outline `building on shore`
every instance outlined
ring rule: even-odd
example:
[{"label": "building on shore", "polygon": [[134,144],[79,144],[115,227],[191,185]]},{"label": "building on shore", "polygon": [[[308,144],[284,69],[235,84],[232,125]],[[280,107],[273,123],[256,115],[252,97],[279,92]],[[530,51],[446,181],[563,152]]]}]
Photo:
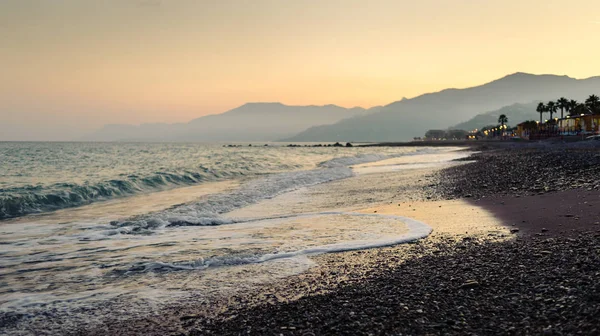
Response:
[{"label": "building on shore", "polygon": [[556,127],[559,134],[564,135],[596,134],[600,133],[600,115],[596,114],[583,114],[575,116],[568,116],[564,118],[560,119],[556,118]]},{"label": "building on shore", "polygon": [[579,115],[572,115],[561,118],[555,118],[552,120],[547,120],[543,123],[529,121],[523,122],[517,125],[517,136],[518,136],[524,139],[540,139],[559,136],[578,136],[596,134],[600,134],[600,115],[596,114],[583,114]]}]

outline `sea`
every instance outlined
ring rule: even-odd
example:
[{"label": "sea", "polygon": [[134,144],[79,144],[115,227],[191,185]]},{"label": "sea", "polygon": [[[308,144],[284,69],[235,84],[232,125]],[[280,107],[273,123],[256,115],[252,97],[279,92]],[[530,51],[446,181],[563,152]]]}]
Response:
[{"label": "sea", "polygon": [[[375,147],[289,146],[275,143],[259,144],[98,143],[0,142],[0,320],[16,319],[13,327],[51,317],[64,316],[63,323],[78,323],[76,316],[87,321],[120,311],[129,316],[151,314],[176,301],[198,300],[303,272],[315,265],[310,255],[396,244],[425,236],[432,230],[426,225],[407,218],[359,213],[338,209],[298,208],[303,199],[294,199],[275,214],[261,208],[260,203],[300,190],[357,176],[356,166],[393,159],[438,153],[439,149],[420,147]],[[254,210],[244,215],[240,210],[250,207]]]}]

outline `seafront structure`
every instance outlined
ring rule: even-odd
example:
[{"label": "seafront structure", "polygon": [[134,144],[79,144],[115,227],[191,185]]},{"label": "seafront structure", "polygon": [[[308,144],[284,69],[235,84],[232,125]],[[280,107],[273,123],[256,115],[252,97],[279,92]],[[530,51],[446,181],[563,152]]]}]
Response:
[{"label": "seafront structure", "polygon": [[600,134],[600,114],[581,114],[579,115],[569,115],[563,118],[555,118],[551,120],[546,120],[542,123],[535,121],[529,121],[523,122],[517,125],[517,136],[524,139],[533,139],[562,136],[582,136],[596,134]]}]

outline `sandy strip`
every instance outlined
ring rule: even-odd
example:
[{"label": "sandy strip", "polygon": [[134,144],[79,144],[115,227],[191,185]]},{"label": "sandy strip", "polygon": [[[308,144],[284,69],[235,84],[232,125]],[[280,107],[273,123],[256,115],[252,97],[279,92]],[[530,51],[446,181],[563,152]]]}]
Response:
[{"label": "sandy strip", "polygon": [[425,201],[403,202],[376,206],[360,210],[360,212],[402,216],[412,218],[428,224],[434,229],[433,235],[483,235],[491,233],[498,234],[510,234],[509,229],[498,216],[482,207],[463,200],[450,200],[448,201]]}]

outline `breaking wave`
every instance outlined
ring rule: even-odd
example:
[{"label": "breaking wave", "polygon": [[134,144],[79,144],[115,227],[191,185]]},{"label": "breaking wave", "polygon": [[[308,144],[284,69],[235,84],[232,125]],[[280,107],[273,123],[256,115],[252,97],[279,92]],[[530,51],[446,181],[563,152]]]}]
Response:
[{"label": "breaking wave", "polygon": [[50,211],[87,204],[92,202],[137,194],[138,193],[156,191],[169,188],[192,185],[207,181],[211,181],[221,178],[240,176],[244,173],[236,172],[224,172],[218,173],[201,167],[199,172],[187,172],[176,173],[158,172],[150,176],[145,177],[130,175],[123,179],[114,179],[91,185],[68,183],[58,183],[47,187],[35,186],[7,189],[0,189],[0,219],[22,216],[29,214]]},{"label": "breaking wave", "polygon": [[93,202],[180,187],[193,185],[205,182],[249,176],[256,176],[289,170],[294,172],[279,174],[248,185],[237,194],[226,196],[235,198],[235,200],[226,202],[222,199],[217,199],[198,208],[187,208],[186,212],[191,212],[193,217],[178,215],[181,219],[161,218],[158,222],[149,220],[143,227],[162,226],[164,220],[169,224],[184,223],[201,225],[222,224],[217,218],[206,219],[202,212],[219,213],[251,203],[258,199],[274,196],[287,190],[347,177],[351,174],[347,167],[351,165],[382,160],[392,157],[422,153],[429,149],[420,149],[411,153],[387,154],[361,154],[354,156],[339,157],[319,163],[316,170],[299,172],[294,170],[304,167],[299,161],[293,163],[257,157],[246,158],[242,157],[230,162],[216,161],[217,169],[199,165],[190,170],[156,171],[144,174],[121,174],[116,178],[93,183],[56,183],[48,185],[29,185],[17,187],[0,188],[0,220],[35,213],[40,213],[89,204]]},{"label": "breaking wave", "polygon": [[256,203],[261,200],[268,199],[301,188],[350,177],[355,175],[349,166],[382,160],[392,157],[388,155],[372,154],[365,154],[352,157],[340,157],[320,163],[318,169],[275,174],[253,180],[241,186],[238,190],[225,194],[217,194],[197,203],[181,205],[158,213],[153,213],[124,221],[115,221],[111,222],[113,229],[107,231],[106,235],[125,234],[151,234],[154,230],[177,226],[205,226],[229,224],[236,223],[235,219],[223,217],[222,214]]},{"label": "breaking wave", "polygon": [[236,220],[227,218],[220,215],[278,195],[301,188],[340,179],[351,177],[353,173],[349,167],[338,167],[276,174],[253,180],[241,186],[238,190],[225,194],[218,194],[200,202],[191,204],[181,205],[165,211],[146,215],[126,221],[115,221],[110,224],[116,229],[107,231],[109,235],[116,234],[149,234],[153,230],[176,226],[202,226],[232,224]]}]

